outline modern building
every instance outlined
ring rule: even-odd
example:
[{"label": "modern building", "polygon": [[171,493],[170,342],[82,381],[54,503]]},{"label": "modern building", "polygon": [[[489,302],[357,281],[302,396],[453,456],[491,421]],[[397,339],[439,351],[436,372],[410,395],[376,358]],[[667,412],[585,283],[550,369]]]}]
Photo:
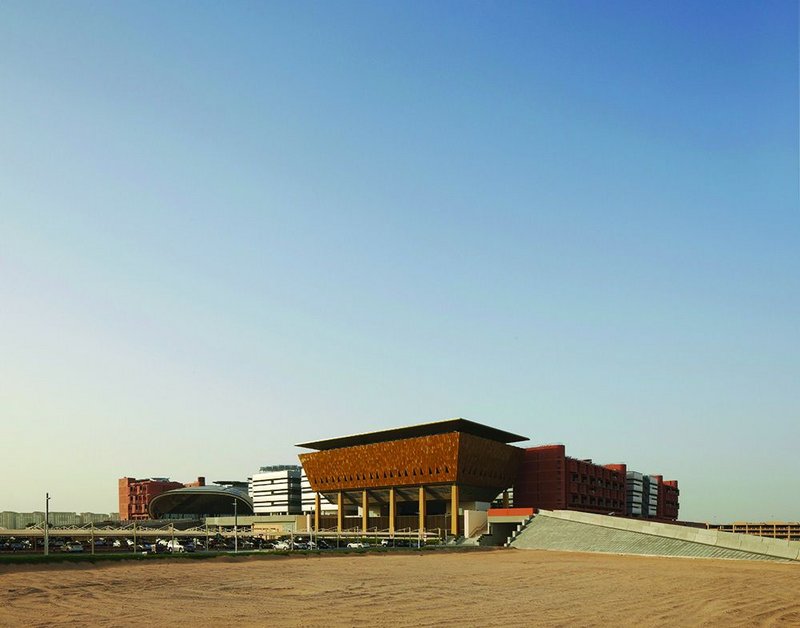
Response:
[{"label": "modern building", "polygon": [[677,480],[663,480],[663,476],[657,474],[655,477],[658,484],[658,506],[656,516],[661,519],[674,520],[678,520],[679,508],[679,489]]},{"label": "modern building", "polygon": [[644,477],[642,473],[634,471],[627,471],[626,476],[626,515],[634,517],[641,517],[645,513],[644,506]]},{"label": "modern building", "polygon": [[[387,529],[392,536],[398,528],[428,529],[443,528],[456,536],[462,531],[461,514],[466,510],[486,510],[496,496],[515,482],[524,451],[508,443],[527,440],[525,437],[460,418],[431,423],[304,443],[297,446],[317,451],[298,456],[315,494],[314,529],[331,527],[340,532],[346,529]],[[323,497],[338,506],[333,527],[321,514],[321,502]]]},{"label": "modern building", "polygon": [[258,515],[265,514],[276,514],[285,515],[300,514],[302,510],[301,478],[302,470],[297,466],[280,465],[279,469],[263,471],[255,474],[249,479],[249,495],[252,500],[254,513]]},{"label": "modern building", "polygon": [[[248,493],[253,502],[254,513],[258,515],[284,515],[313,513],[316,506],[313,491],[301,465],[272,465],[259,468],[259,472],[249,478]],[[323,497],[320,504],[323,511],[328,512],[335,512],[336,506]]]},{"label": "modern building", "polygon": [[643,517],[653,518],[657,516],[659,503],[658,498],[659,494],[658,483],[655,477],[650,475],[643,475],[643,504],[642,502]]},{"label": "modern building", "polygon": [[603,465],[594,464],[591,460],[580,460],[566,456],[565,446],[559,444],[529,448],[524,450],[522,465],[514,483],[513,500],[514,507],[529,507],[553,510],[564,509],[579,510],[601,514],[625,514],[626,492],[625,484],[626,468],[625,464]]},{"label": "modern building", "polygon": [[668,520],[675,520],[678,516],[678,481],[664,481],[661,475],[647,475],[634,471],[629,471],[626,464],[596,464],[590,459],[578,459],[567,456],[564,444],[532,447],[525,450],[522,464],[514,485],[513,497],[513,507],[530,507],[551,510],[568,509],[606,515],[616,515]]},{"label": "modern building", "polygon": [[148,510],[149,519],[193,519],[202,520],[212,517],[235,515],[249,516],[253,514],[253,503],[247,492],[247,485],[243,482],[229,482],[219,481],[212,484],[181,487],[160,493],[150,500]]},{"label": "modern building", "polygon": [[648,476],[628,470],[626,464],[600,464],[567,456],[564,445],[546,445],[523,449],[510,444],[527,438],[460,418],[442,421],[305,443],[297,446],[317,451],[299,455],[319,512],[324,498],[337,506],[336,517],[315,514],[314,528],[331,530],[383,530],[444,528],[455,535],[463,531],[462,515],[488,510],[492,502],[523,509],[576,510],[605,515],[636,516],[673,521],[678,518],[678,487],[676,481],[664,481],[661,475]]},{"label": "modern building", "polygon": [[205,477],[198,477],[196,481],[186,484],[171,481],[164,477],[154,477],[143,479],[137,479],[128,477],[118,479],[119,513],[121,520],[142,520],[150,518],[149,511],[149,504],[157,496],[166,491],[186,487],[196,487],[205,485]]},{"label": "modern building", "polygon": [[628,516],[667,520],[677,520],[679,509],[679,495],[678,482],[674,480],[664,481],[662,475],[648,475],[632,471],[627,471],[627,507],[626,512]]}]

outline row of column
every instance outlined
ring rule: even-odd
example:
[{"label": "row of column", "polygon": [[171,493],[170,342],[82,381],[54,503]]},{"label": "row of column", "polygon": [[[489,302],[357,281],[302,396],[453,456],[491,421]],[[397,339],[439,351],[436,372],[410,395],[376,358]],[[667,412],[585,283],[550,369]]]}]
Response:
[{"label": "row of column", "polygon": [[[458,536],[458,521],[459,487],[455,484],[451,484],[451,535]],[[389,490],[389,534],[393,536],[395,532],[396,510],[396,490],[392,486]],[[425,486],[419,486],[419,504],[418,508],[419,514],[419,530],[425,530],[426,506]],[[340,490],[337,495],[337,532],[341,533],[343,529],[344,493]],[[368,490],[362,490],[362,529],[366,534],[368,527],[368,520],[369,514],[368,505]],[[320,492],[315,492],[314,529],[319,531],[320,525],[320,511],[321,505]]]}]

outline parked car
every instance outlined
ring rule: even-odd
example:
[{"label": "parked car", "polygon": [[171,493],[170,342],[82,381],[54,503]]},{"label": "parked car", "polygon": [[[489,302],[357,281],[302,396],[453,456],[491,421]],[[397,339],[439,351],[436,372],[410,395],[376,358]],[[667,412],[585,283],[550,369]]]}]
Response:
[{"label": "parked car", "polygon": [[383,539],[381,542],[381,546],[386,547],[410,547],[410,541],[407,539]]},{"label": "parked car", "polygon": [[180,541],[176,539],[172,539],[165,544],[169,552],[174,553],[182,553],[187,551],[184,545]]},{"label": "parked car", "polygon": [[359,549],[363,549],[368,547],[368,545],[362,542],[351,542],[347,544],[347,548]]},{"label": "parked car", "polygon": [[279,550],[289,550],[291,549],[291,545],[289,541],[284,540],[280,540],[274,544],[274,549]]},{"label": "parked car", "polygon": [[83,544],[76,542],[68,542],[63,546],[62,551],[70,553],[79,553],[84,551]]}]

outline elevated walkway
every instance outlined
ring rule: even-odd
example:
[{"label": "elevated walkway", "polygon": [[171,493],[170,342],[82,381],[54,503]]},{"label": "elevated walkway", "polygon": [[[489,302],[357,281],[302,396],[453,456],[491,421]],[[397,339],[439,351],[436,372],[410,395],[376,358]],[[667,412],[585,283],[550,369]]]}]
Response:
[{"label": "elevated walkway", "polygon": [[598,515],[574,511],[541,511],[517,534],[510,544],[513,548],[648,555],[757,560],[800,561],[800,542],[760,537],[618,517]]}]

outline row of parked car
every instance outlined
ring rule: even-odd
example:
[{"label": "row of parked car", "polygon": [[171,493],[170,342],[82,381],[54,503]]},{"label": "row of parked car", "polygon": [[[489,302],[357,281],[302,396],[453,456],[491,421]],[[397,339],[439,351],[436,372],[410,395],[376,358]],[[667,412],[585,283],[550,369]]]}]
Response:
[{"label": "row of parked car", "polygon": [[[94,539],[95,550],[110,550],[161,552],[194,552],[196,545],[190,540],[169,539],[171,540],[158,539],[154,541],[143,541],[135,544],[132,539]],[[17,552],[42,552],[44,545],[44,540],[40,538],[33,541],[27,538],[17,539],[12,537],[7,539],[0,539],[0,551]],[[51,552],[81,553],[85,551],[90,551],[92,546],[90,540],[79,541],[74,539],[55,538],[49,540],[49,548]]]},{"label": "row of parked car", "polygon": [[16,539],[12,537],[12,538],[0,540],[0,551],[9,552],[29,551],[33,548],[29,539]]},{"label": "row of parked car", "polygon": [[[272,549],[283,550],[333,549],[337,547],[337,543],[324,539],[319,539],[315,541],[310,540],[306,541],[302,539],[284,539],[273,542],[266,542],[267,545],[271,544]],[[408,539],[382,539],[379,544],[380,547],[411,547],[416,546],[416,543]],[[371,547],[370,543],[362,540],[354,540],[346,543],[344,547],[352,549],[365,549]]]},{"label": "row of parked car", "polygon": [[[241,537],[236,544],[232,538],[217,536],[210,538],[179,538],[148,540],[139,539],[135,544],[131,538],[99,538],[94,540],[95,550],[159,553],[189,553],[205,550],[207,545],[209,551],[230,551],[237,547],[240,551],[261,550],[326,550],[344,546],[351,549],[365,549],[371,547],[368,542],[356,540],[351,541],[341,546],[330,539],[320,539],[314,540],[302,537],[287,537],[275,540],[268,540],[255,537]],[[21,552],[41,551],[43,547],[43,539],[35,540],[36,546],[28,539],[0,539],[0,551]],[[79,553],[91,550],[91,541],[81,542],[74,539],[54,539],[50,538],[50,551],[57,552]],[[416,546],[416,542],[406,539],[382,539],[379,545],[383,547],[407,547]]]}]

